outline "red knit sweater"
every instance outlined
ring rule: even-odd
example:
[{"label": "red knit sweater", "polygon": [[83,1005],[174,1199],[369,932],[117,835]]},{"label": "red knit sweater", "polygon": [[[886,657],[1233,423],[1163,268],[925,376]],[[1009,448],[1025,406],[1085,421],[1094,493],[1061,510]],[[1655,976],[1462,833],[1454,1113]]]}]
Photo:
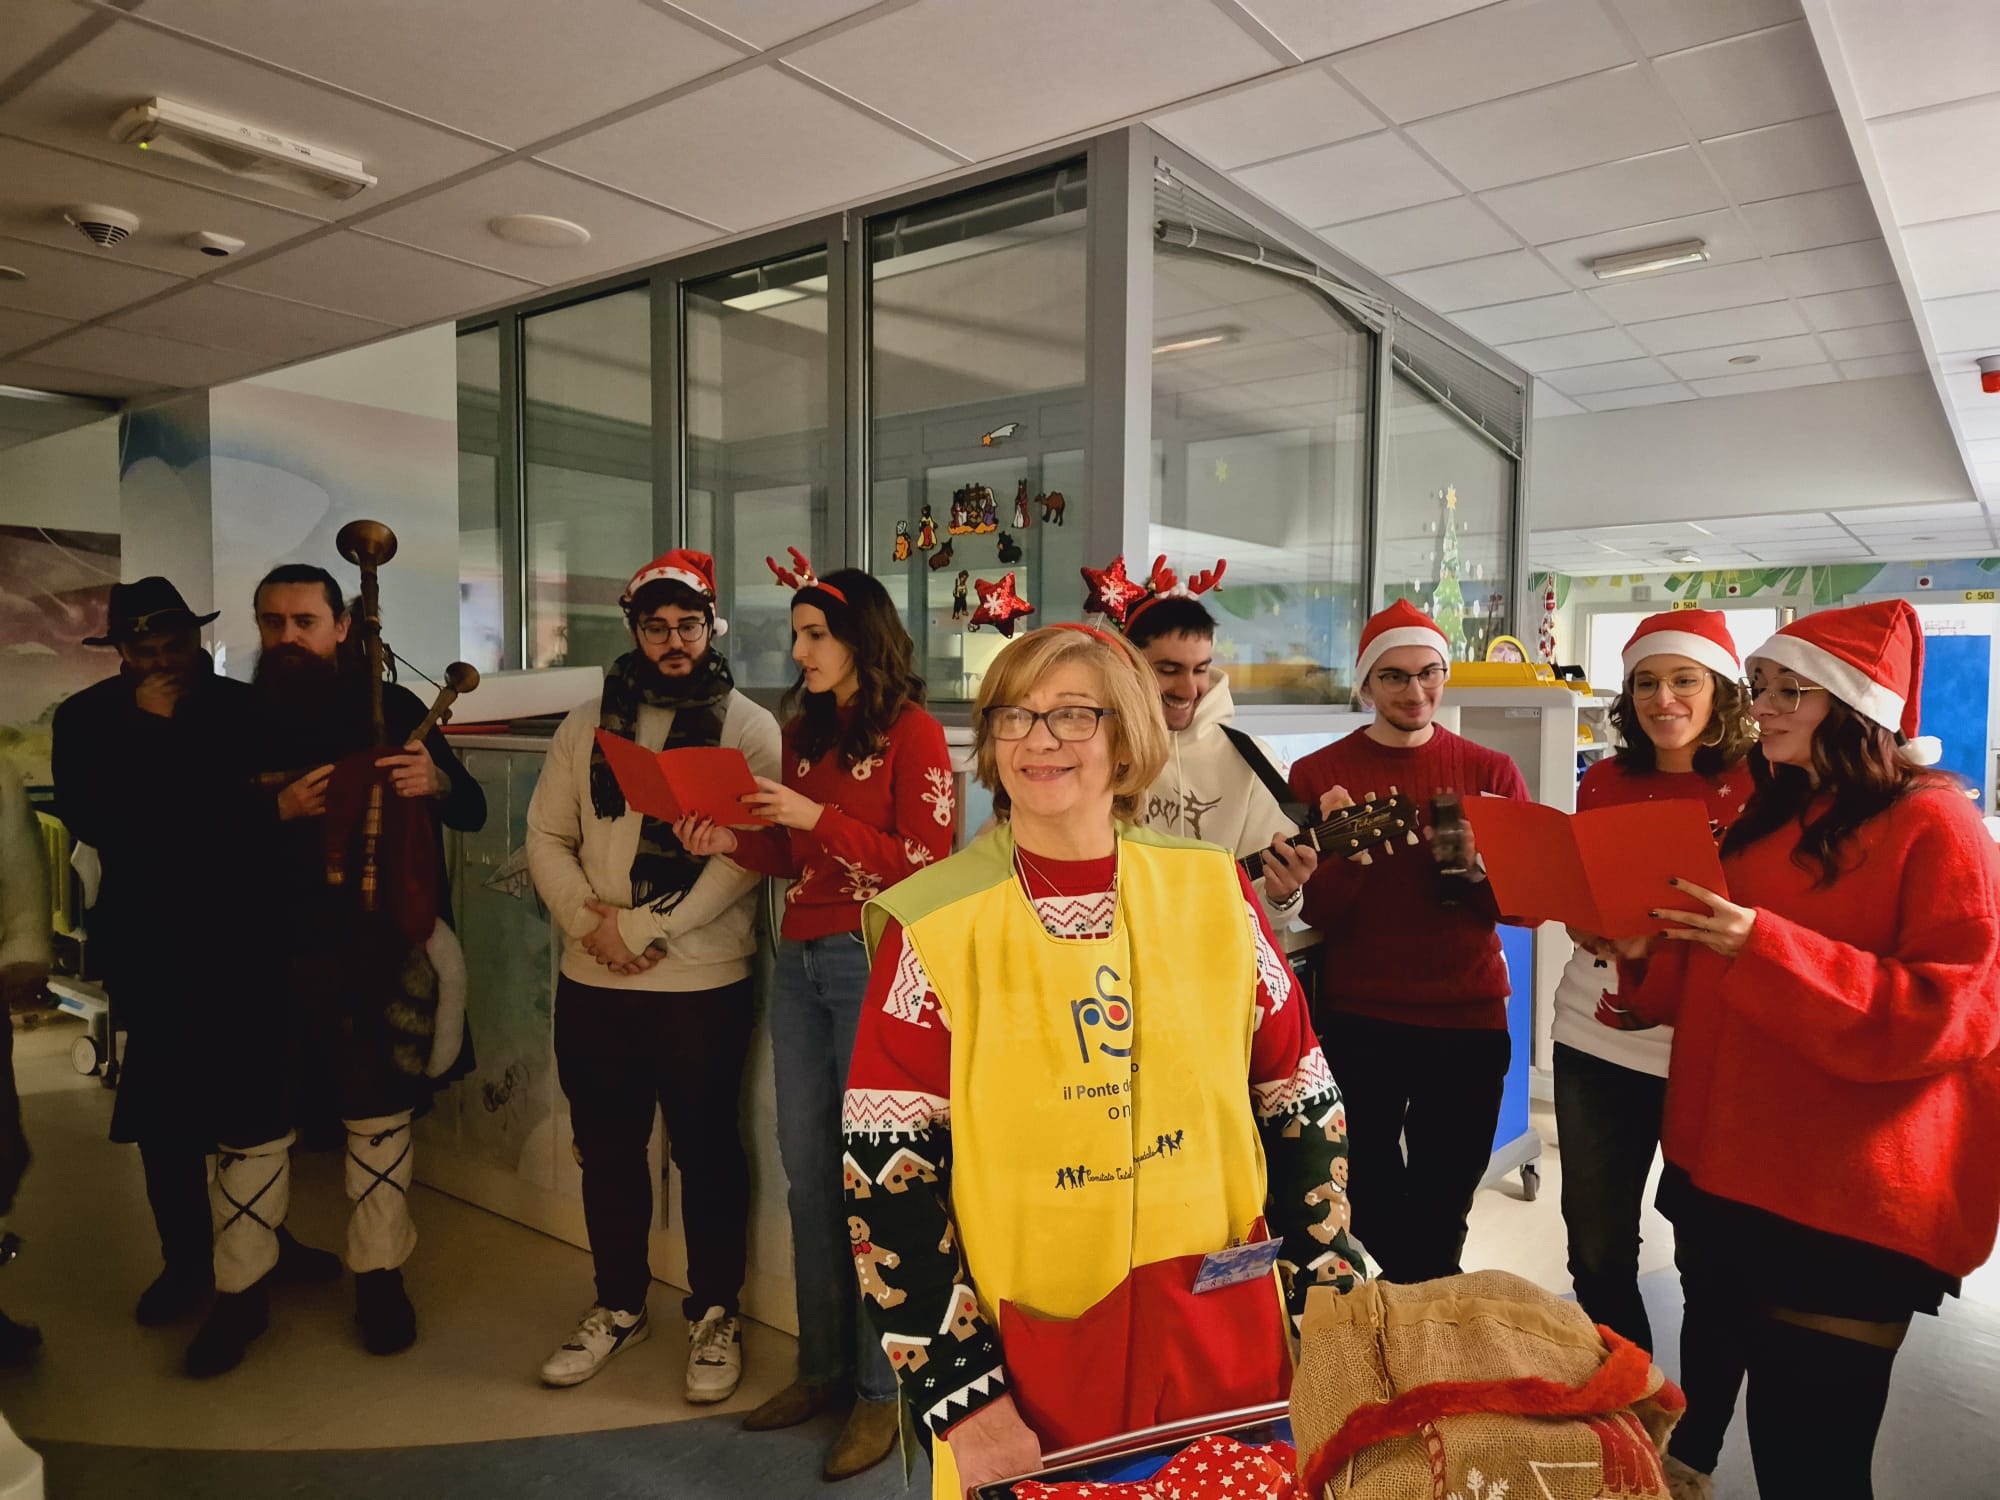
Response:
[{"label": "red knit sweater", "polygon": [[757,873],[790,880],[781,932],[785,938],[803,940],[860,930],[863,904],[921,867],[951,853],[955,813],[953,781],[943,727],[926,711],[908,706],[892,726],[882,751],[852,766],[843,765],[837,747],[809,763],[797,752],[798,719],[785,725],[782,737],[783,784],[824,805],[814,830],[778,829],[740,833],[735,862]]},{"label": "red knit sweater", "polygon": [[[1479,885],[1473,903],[1441,906],[1437,867],[1426,847],[1403,847],[1363,868],[1347,860],[1324,860],[1305,890],[1304,916],[1327,940],[1323,987],[1332,1009],[1406,1024],[1505,1030],[1509,983],[1495,926],[1499,917],[1486,886]],[[1386,795],[1393,787],[1412,799],[1428,821],[1429,800],[1446,789],[1467,797],[1484,793],[1528,801],[1526,784],[1512,759],[1438,727],[1424,745],[1408,748],[1381,745],[1361,729],[1294,764],[1289,782],[1296,796],[1316,813],[1320,795],[1339,784],[1358,802],[1369,792]]]},{"label": "red knit sweater", "polygon": [[1663,1136],[1664,1154],[1705,1191],[1826,1231],[1904,1253],[1951,1275],[1970,1274],[1992,1252],[2000,1210],[2000,860],[1973,807],[1954,787],[1942,784],[1913,793],[1861,828],[1833,885],[1815,890],[1813,874],[1790,862],[1797,837],[1784,829],[1724,859],[1731,899],[1758,912],[1748,944],[1733,960],[1691,943],[1664,942],[1643,970],[1627,965],[1621,991],[1640,1018],[1677,1025]]}]

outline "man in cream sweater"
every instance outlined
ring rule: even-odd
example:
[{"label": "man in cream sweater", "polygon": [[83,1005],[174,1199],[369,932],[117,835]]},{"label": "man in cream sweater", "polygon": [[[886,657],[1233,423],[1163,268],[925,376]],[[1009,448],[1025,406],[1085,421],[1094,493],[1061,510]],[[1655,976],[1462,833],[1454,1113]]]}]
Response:
[{"label": "man in cream sweater", "polygon": [[754,1017],[752,979],[757,877],[727,861],[689,855],[667,824],[629,809],[596,741],[599,729],[653,750],[721,746],[742,749],[754,774],[780,776],[780,736],[773,715],[734,689],[726,660],[714,643],[728,628],[715,614],[714,563],[707,554],[677,550],[640,569],[620,600],[636,647],[609,668],[602,696],[573,710],[556,733],[529,808],[527,847],[535,887],[566,933],[553,1025],[559,1080],[568,1098],[596,1279],[596,1302],[541,1369],[545,1384],[568,1387],[588,1379],[616,1352],[646,1337],[653,1188],[647,1153],[656,1107],[664,1112],[672,1157],[681,1173],[689,1281],[687,1399],[703,1403],[727,1400],[741,1379],[741,1341],[737,1305],[745,1272],[750,1177],[737,1121],[739,1090]]}]

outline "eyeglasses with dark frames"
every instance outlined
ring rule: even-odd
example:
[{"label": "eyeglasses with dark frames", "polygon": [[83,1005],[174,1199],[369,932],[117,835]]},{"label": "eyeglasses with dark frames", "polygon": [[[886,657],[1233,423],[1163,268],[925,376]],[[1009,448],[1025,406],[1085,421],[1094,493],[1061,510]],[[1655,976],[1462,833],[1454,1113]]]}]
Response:
[{"label": "eyeglasses with dark frames", "polygon": [[1015,705],[999,705],[984,709],[984,720],[990,734],[999,741],[1018,741],[1026,738],[1038,722],[1045,723],[1055,740],[1072,743],[1088,741],[1097,735],[1102,718],[1117,713],[1115,709],[1084,705],[1065,705],[1040,713]]},{"label": "eyeglasses with dark frames", "polygon": [[681,641],[691,644],[701,639],[710,627],[703,617],[693,616],[674,622],[656,618],[650,618],[639,622],[636,628],[640,637],[650,644],[662,644],[672,636],[678,636]]}]

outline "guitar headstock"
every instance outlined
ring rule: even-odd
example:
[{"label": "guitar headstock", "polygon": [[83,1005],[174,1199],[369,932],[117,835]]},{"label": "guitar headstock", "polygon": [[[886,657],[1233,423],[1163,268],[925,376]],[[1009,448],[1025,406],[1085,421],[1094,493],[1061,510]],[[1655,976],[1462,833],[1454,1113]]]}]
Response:
[{"label": "guitar headstock", "polygon": [[1334,811],[1311,831],[1322,857],[1351,857],[1360,854],[1363,863],[1372,862],[1368,852],[1378,847],[1391,855],[1399,845],[1412,846],[1421,843],[1419,813],[1414,803],[1393,786],[1385,797],[1367,793],[1361,802]]}]

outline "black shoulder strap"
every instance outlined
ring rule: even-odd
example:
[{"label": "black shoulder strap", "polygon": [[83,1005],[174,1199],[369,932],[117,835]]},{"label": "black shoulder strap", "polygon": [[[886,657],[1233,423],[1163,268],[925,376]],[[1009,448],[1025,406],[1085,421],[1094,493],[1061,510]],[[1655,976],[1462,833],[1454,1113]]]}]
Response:
[{"label": "black shoulder strap", "polygon": [[1276,801],[1281,812],[1301,830],[1313,826],[1313,819],[1263,753],[1252,735],[1229,724],[1219,726],[1230,743]]}]

